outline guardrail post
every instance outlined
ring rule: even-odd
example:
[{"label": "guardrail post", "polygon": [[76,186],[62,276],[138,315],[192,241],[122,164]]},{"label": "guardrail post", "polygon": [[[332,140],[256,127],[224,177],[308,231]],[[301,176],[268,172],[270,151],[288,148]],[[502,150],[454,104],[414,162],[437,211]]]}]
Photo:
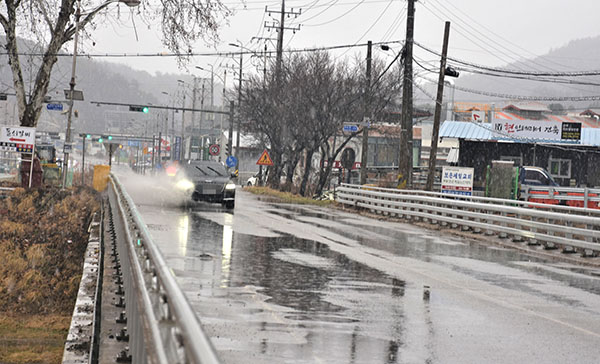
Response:
[{"label": "guardrail post", "polygon": [[584,208],[588,208],[588,204],[589,190],[586,186],[584,189],[584,202],[583,206]]},{"label": "guardrail post", "polygon": [[[528,245],[539,245],[539,243],[536,238],[529,238],[527,244]],[[531,232],[535,233],[537,232],[537,228],[533,226],[530,229]],[[537,222],[538,220],[537,218],[532,216],[531,219],[532,222]]]}]

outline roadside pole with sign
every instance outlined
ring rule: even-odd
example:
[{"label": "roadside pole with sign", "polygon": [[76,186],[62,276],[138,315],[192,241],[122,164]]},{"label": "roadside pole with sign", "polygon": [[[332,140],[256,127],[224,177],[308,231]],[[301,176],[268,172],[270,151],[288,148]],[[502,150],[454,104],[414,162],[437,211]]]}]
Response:
[{"label": "roadside pole with sign", "polygon": [[442,171],[441,186],[441,191],[442,193],[472,196],[474,169],[470,167],[458,167],[444,166]]},{"label": "roadside pole with sign", "polygon": [[35,158],[35,137],[36,129],[27,127],[2,127],[0,130],[0,151],[13,152],[24,154],[31,154],[31,160],[21,159],[22,162],[30,162],[29,178],[28,187],[31,188],[34,162]]}]

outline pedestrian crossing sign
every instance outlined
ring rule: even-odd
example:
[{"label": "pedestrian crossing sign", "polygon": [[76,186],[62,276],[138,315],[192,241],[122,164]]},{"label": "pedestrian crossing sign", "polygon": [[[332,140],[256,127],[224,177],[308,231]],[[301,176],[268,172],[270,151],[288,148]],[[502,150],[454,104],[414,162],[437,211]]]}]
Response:
[{"label": "pedestrian crossing sign", "polygon": [[256,164],[258,165],[273,166],[274,164],[268,153],[266,149],[265,149],[262,154],[258,160]]}]

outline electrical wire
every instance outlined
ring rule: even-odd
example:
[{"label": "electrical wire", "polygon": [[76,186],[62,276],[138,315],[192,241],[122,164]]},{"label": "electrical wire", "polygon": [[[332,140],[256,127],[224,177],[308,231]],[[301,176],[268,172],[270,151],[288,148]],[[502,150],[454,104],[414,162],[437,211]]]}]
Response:
[{"label": "electrical wire", "polygon": [[302,24],[303,26],[310,27],[322,26],[323,25],[329,24],[336,21],[345,16],[357,8],[365,2],[365,0],[362,0],[353,7],[344,13],[340,15],[333,19],[317,24]]},{"label": "electrical wire", "polygon": [[[499,73],[514,74],[519,75],[542,76],[567,77],[596,76],[600,76],[600,70],[577,71],[571,72],[543,72],[528,71],[505,69],[492,67],[481,65],[451,57],[447,57],[447,59],[457,63],[469,66],[475,68]],[[439,53],[415,41],[414,40],[414,44],[423,49],[433,54],[442,57]]]}]

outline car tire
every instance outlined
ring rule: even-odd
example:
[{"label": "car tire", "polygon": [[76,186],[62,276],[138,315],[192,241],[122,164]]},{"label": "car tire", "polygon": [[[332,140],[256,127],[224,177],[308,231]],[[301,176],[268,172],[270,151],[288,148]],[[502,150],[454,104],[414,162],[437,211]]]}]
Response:
[{"label": "car tire", "polygon": [[252,186],[252,183],[251,182],[247,182],[247,186],[250,187]]}]

